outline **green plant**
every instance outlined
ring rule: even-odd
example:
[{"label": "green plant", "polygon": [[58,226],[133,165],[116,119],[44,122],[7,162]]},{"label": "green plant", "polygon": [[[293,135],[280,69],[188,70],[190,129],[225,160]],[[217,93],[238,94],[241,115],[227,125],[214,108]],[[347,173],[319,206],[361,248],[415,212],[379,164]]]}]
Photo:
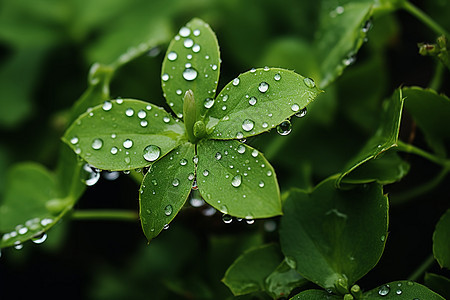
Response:
[{"label": "green plant", "polygon": [[[154,16],[147,29],[132,18],[145,15],[138,5],[132,14],[118,23],[120,28],[86,52],[95,62],[90,69],[87,89],[69,112],[63,114],[58,136],[63,136],[57,160],[49,155],[54,172],[35,162],[18,163],[9,170],[0,205],[0,248],[30,249],[25,242],[43,243],[49,235],[71,236],[59,223],[63,220],[105,220],[106,228],[97,238],[112,232],[115,244],[127,238],[108,221],[140,221],[149,245],[143,252],[132,250],[128,269],[116,267],[96,271],[96,284],[90,297],[108,299],[132,296],[136,298],[215,298],[368,299],[441,299],[450,297],[448,272],[433,265],[436,260],[441,268],[450,269],[449,229],[450,221],[445,184],[450,168],[448,156],[450,101],[445,94],[448,66],[448,32],[439,25],[449,26],[445,15],[434,20],[408,1],[341,1],[323,0],[316,3],[290,3],[283,8],[268,1],[238,4],[227,1],[210,4],[194,1],[190,5],[217,28],[226,62],[222,67],[217,40],[209,25],[196,18],[178,30],[170,28],[175,15],[189,7],[179,1],[170,1],[173,5],[155,4],[161,16]],[[431,29],[436,44],[421,43],[410,52],[435,57],[436,69],[427,89],[398,83],[405,76],[386,66],[386,51],[399,36],[394,13],[403,9]],[[389,243],[400,239],[394,225],[400,212],[420,202],[423,212],[430,208],[429,199],[438,199],[440,207],[434,208],[441,219],[426,219],[434,228],[432,254],[420,265],[416,257],[407,259],[412,271],[394,272],[395,266],[385,272],[382,255],[391,255]],[[89,210],[83,196],[100,188],[97,183],[101,174],[118,174],[122,171],[141,186],[126,191],[126,198],[139,195],[139,215],[132,200],[131,210]],[[150,95],[153,102],[110,96],[120,94],[145,99],[134,82],[146,73],[154,73]],[[220,211],[219,222],[226,230],[215,232],[215,219],[195,214],[188,201],[207,202],[210,212]],[[26,65],[34,71],[41,56],[36,56],[30,65],[18,58],[25,48],[21,40],[16,42],[20,53],[0,73],[3,79],[12,67]],[[25,103],[13,114],[0,113],[2,124],[12,124],[25,114]],[[86,27],[68,26],[76,42],[88,35]],[[295,33],[294,38],[272,38],[270,31],[283,31],[284,25]],[[402,234],[426,244],[425,239],[410,226]],[[167,44],[159,77],[158,51]],[[25,94],[11,87],[7,92],[21,100]],[[400,250],[395,259],[406,256],[411,249],[397,245]],[[221,71],[221,80],[229,81],[216,96]],[[229,22],[228,14],[238,17],[241,11],[250,12]],[[118,12],[127,5],[118,0],[115,8]],[[90,198],[90,204],[101,201],[103,196]],[[251,20],[248,30],[239,19]],[[252,69],[234,78],[235,74],[244,68]],[[159,80],[165,99],[159,99]],[[13,251],[5,250],[4,262]],[[88,265],[97,258],[84,258]],[[311,76],[312,80],[287,69]],[[147,68],[148,60],[155,60],[151,68]],[[191,19],[191,12],[179,19]],[[24,92],[31,85],[25,81]],[[161,233],[172,222],[171,229]]]}]

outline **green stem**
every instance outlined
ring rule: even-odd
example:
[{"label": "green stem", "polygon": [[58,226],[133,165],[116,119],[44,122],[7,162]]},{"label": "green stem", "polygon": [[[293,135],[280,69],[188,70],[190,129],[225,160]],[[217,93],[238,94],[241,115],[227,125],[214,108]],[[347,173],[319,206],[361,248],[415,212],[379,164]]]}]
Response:
[{"label": "green stem", "polygon": [[75,210],[71,215],[72,219],[79,220],[106,220],[127,221],[138,221],[139,217],[136,211],[113,210]]},{"label": "green stem", "polygon": [[428,257],[427,257],[425,261],[409,276],[408,280],[415,281],[419,280],[427,270],[431,267],[435,260],[433,255],[432,254]]},{"label": "green stem", "polygon": [[403,1],[403,8],[431,29],[437,34],[440,35],[444,34],[448,37],[450,36],[448,32],[438,24],[431,18],[421,10],[419,8],[412,4],[408,1]]},{"label": "green stem", "polygon": [[439,61],[437,61],[436,68],[433,77],[430,82],[428,87],[436,91],[439,91],[440,88],[442,83],[442,79],[444,72],[444,65]]},{"label": "green stem", "polygon": [[408,144],[403,142],[399,140],[398,143],[398,150],[401,151],[418,155],[430,161],[443,166],[443,167],[447,169],[450,168],[450,160],[445,159],[432,154],[421,149],[411,144]]}]

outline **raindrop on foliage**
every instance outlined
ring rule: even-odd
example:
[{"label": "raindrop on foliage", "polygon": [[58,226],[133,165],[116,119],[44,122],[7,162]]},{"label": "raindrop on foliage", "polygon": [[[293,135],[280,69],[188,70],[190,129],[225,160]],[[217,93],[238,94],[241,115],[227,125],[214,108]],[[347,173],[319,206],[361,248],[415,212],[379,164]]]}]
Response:
[{"label": "raindrop on foliage", "polygon": [[215,159],[218,160],[220,160],[222,157],[221,153],[219,152],[218,151],[215,155]]},{"label": "raindrop on foliage", "polygon": [[240,79],[239,78],[235,78],[232,83],[235,87],[236,86],[239,85]]},{"label": "raindrop on foliage", "polygon": [[237,175],[233,177],[232,182],[231,181],[232,186],[237,187],[239,187],[241,184],[242,180],[242,176],[241,175]]},{"label": "raindrop on foliage", "polygon": [[179,35],[183,37],[185,37],[189,36],[191,32],[189,28],[186,27],[182,27],[179,31]]},{"label": "raindrop on foliage", "polygon": [[169,123],[170,122],[170,118],[166,116],[163,118],[163,122],[165,123]]},{"label": "raindrop on foliage", "polygon": [[147,127],[148,123],[149,122],[145,120],[141,120],[140,124],[142,128],[143,127]]},{"label": "raindrop on foliage", "polygon": [[126,139],[123,143],[123,147],[127,149],[131,148],[133,145],[133,141],[129,139]]},{"label": "raindrop on foliage", "polygon": [[194,164],[198,164],[198,161],[199,159],[197,155],[196,154],[193,158],[193,162]]},{"label": "raindrop on foliage", "polygon": [[289,120],[285,120],[287,121],[284,121],[280,124],[277,127],[277,132],[281,135],[287,135],[291,132],[292,128],[291,123]]},{"label": "raindrop on foliage", "polygon": [[99,138],[97,138],[93,140],[92,145],[91,145],[94,150],[100,150],[103,145],[103,140]]},{"label": "raindrop on foliage", "polygon": [[258,90],[262,93],[268,92],[267,91],[269,87],[269,84],[265,82],[261,82],[258,87]]},{"label": "raindrop on foliage", "polygon": [[196,176],[192,173],[189,173],[188,176],[188,180],[192,181],[195,177]]},{"label": "raindrop on foliage", "polygon": [[172,51],[173,52],[168,53],[167,57],[169,61],[175,61],[177,58],[177,53]]},{"label": "raindrop on foliage", "polygon": [[262,123],[262,127],[265,128],[269,127],[268,126],[268,124],[269,123],[266,122]]},{"label": "raindrop on foliage", "polygon": [[110,151],[112,155],[113,154],[114,155],[118,153],[118,148],[116,147],[112,147]]},{"label": "raindrop on foliage", "polygon": [[161,77],[163,81],[168,81],[169,79],[169,75],[166,73],[161,76]]},{"label": "raindrop on foliage", "polygon": [[84,164],[83,166],[83,170],[85,173],[85,178],[83,179],[84,183],[88,186],[92,186],[97,183],[100,177],[100,173],[96,172],[89,164]]},{"label": "raindrop on foliage", "polygon": [[208,170],[204,170],[202,174],[204,175],[202,176],[206,176],[205,177],[209,175],[209,171]]},{"label": "raindrop on foliage", "polygon": [[184,70],[183,74],[183,78],[188,81],[191,81],[196,79],[198,74],[196,70],[193,68],[188,68]]},{"label": "raindrop on foliage", "polygon": [[308,88],[313,88],[315,87],[315,83],[313,79],[309,78],[304,78],[303,80],[305,84]]},{"label": "raindrop on foliage", "polygon": [[245,119],[242,124],[242,126],[243,130],[249,132],[247,131],[251,131],[254,127],[254,122],[252,120],[246,119]]},{"label": "raindrop on foliage", "polygon": [[70,139],[70,143],[74,145],[78,143],[79,141],[78,137],[75,136]]},{"label": "raindrop on foliage", "polygon": [[222,219],[223,222],[227,224],[231,223],[233,219],[232,216],[231,216],[227,214],[223,214]]},{"label": "raindrop on foliage", "polygon": [[258,185],[259,185],[260,188],[263,188],[265,185],[265,183],[261,180]]},{"label": "raindrop on foliage", "polygon": [[185,166],[187,164],[187,160],[183,158],[183,159],[180,160],[180,164],[181,166]]},{"label": "raindrop on foliage", "polygon": [[385,296],[389,294],[390,290],[390,289],[389,285],[384,285],[380,287],[378,291],[378,294],[381,296]]},{"label": "raindrop on foliage", "polygon": [[197,44],[196,44],[192,47],[192,50],[194,53],[198,53],[200,50],[200,46]]},{"label": "raindrop on foliage", "polygon": [[193,31],[194,36],[199,36],[200,35],[200,31],[201,30],[197,29]]},{"label": "raindrop on foliage", "polygon": [[281,79],[281,75],[278,73],[274,75],[274,80],[279,81]]},{"label": "raindrop on foliage", "polygon": [[239,145],[237,149],[237,152],[241,154],[245,153],[246,150],[245,146],[241,145]]},{"label": "raindrop on foliage", "polygon": [[165,224],[163,228],[165,230],[169,229],[169,224]]},{"label": "raindrop on foliage", "polygon": [[192,47],[194,43],[192,39],[188,38],[186,39],[185,39],[184,43],[183,43],[186,48],[190,48]]},{"label": "raindrop on foliage", "polygon": [[137,115],[138,117],[138,118],[142,119],[146,117],[146,112],[144,110],[140,110]]},{"label": "raindrop on foliage", "polygon": [[161,151],[161,150],[158,146],[154,145],[149,145],[144,148],[143,155],[144,159],[151,162],[156,160],[159,158]]},{"label": "raindrop on foliage", "polygon": [[370,19],[368,19],[364,24],[361,30],[363,31],[361,32],[367,33],[372,27],[372,20]]},{"label": "raindrop on foliage", "polygon": [[251,97],[249,100],[249,104],[253,106],[254,105],[257,103],[257,98],[255,97]]},{"label": "raindrop on foliage", "polygon": [[105,101],[102,107],[104,111],[107,111],[111,110],[112,106],[112,103],[109,101]]},{"label": "raindrop on foliage", "polygon": [[121,98],[117,98],[116,101],[117,104],[122,104],[123,103],[123,99]]},{"label": "raindrop on foliage", "polygon": [[294,104],[291,106],[291,110],[295,112],[297,112],[301,109],[300,108],[298,104]]},{"label": "raindrop on foliage", "polygon": [[133,116],[134,112],[135,111],[131,108],[128,108],[125,112],[126,116],[130,117]]},{"label": "raindrop on foliage", "polygon": [[402,294],[402,290],[398,289],[396,292],[397,295],[401,295]]},{"label": "raindrop on foliage", "polygon": [[207,98],[206,100],[205,98],[204,107],[208,109],[212,107],[214,103],[214,99],[210,98]]},{"label": "raindrop on foliage", "polygon": [[175,178],[172,183],[173,186],[176,187],[178,186],[180,182],[179,179]]},{"label": "raindrop on foliage", "polygon": [[307,109],[305,106],[304,108],[300,110],[300,111],[295,114],[296,117],[300,118],[304,117],[307,113]]},{"label": "raindrop on foliage", "polygon": [[171,205],[167,205],[164,209],[164,212],[166,216],[170,216],[172,214],[173,210],[173,209]]},{"label": "raindrop on foliage", "polygon": [[36,236],[31,239],[33,243],[38,244],[42,244],[47,238],[47,234],[45,233],[41,233],[40,235]]},{"label": "raindrop on foliage", "polygon": [[268,170],[266,174],[266,175],[270,177],[272,175],[272,171],[270,170]]}]

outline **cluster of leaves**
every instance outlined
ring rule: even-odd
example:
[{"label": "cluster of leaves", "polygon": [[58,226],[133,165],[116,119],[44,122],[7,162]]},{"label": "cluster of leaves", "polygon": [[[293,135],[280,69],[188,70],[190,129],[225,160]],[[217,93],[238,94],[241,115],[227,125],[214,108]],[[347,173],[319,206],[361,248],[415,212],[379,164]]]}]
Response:
[{"label": "cluster of leaves", "polygon": [[[229,51],[238,66],[251,62],[283,67],[313,77],[315,81],[282,68],[264,68],[252,69],[231,80],[216,96],[221,62],[217,40],[209,25],[196,18],[180,29],[169,45],[162,65],[161,82],[166,103],[175,115],[154,104],[139,100],[110,97],[110,84],[117,71],[171,38],[170,27],[165,18],[154,18],[145,30],[132,38],[129,31],[143,26],[128,18],[116,26],[127,25],[102,39],[101,43],[86,51],[93,61],[102,61],[91,66],[88,89],[75,104],[64,122],[69,125],[64,135],[56,169],[53,173],[37,163],[20,163],[10,169],[0,208],[0,248],[13,246],[19,249],[26,240],[44,241],[47,231],[62,219],[76,216],[73,209],[85,190],[85,184],[91,185],[99,179],[99,169],[131,172],[141,184],[139,195],[141,225],[148,240],[153,239],[168,225],[185,205],[187,199],[198,192],[207,203],[226,216],[226,220],[246,218],[250,223],[255,219],[283,215],[275,219],[279,226],[277,237],[265,245],[262,238],[234,238],[234,242],[212,241],[212,251],[226,244],[246,251],[227,269],[223,281],[235,296],[244,295],[278,298],[291,296],[295,299],[391,299],[442,299],[449,296],[448,278],[432,273],[425,275],[425,286],[411,280],[393,281],[364,292],[357,284],[380,260],[388,239],[389,204],[404,202],[438,186],[450,170],[448,152],[450,100],[438,92],[443,70],[439,66],[430,89],[411,87],[398,88],[379,106],[386,93],[378,87],[384,85],[383,51],[390,33],[396,26],[391,13],[402,8],[423,19],[424,15],[407,1],[322,1],[318,4],[294,4],[311,15],[314,30],[302,23],[296,30],[305,38],[281,39],[270,44],[256,62],[252,51]],[[385,190],[408,175],[410,166],[402,153],[416,154],[441,167],[440,173],[428,183],[387,197]],[[195,239],[190,232],[181,232],[176,239],[162,240],[160,249],[151,243],[152,255],[147,257],[149,264],[158,265],[155,257],[180,268],[199,249],[191,242],[180,242]],[[156,267],[151,274],[164,274],[166,287],[178,296],[193,292],[197,297],[210,298],[215,293],[200,280],[180,282],[173,278],[176,269]],[[450,210],[446,211],[436,226],[433,238],[433,255],[442,268],[450,268],[449,246]],[[426,143],[424,149],[398,139],[405,107]],[[420,54],[436,55],[448,68],[447,40],[445,31],[433,23],[442,36],[437,41],[437,46],[421,45]],[[374,39],[369,60],[344,72],[355,61],[355,55],[368,37]],[[241,30],[259,46],[263,38],[249,33],[239,24],[229,24],[231,32]],[[10,114],[1,120],[13,124],[26,114],[18,109],[18,116]],[[77,39],[86,36],[87,28],[74,26],[72,32]],[[24,99],[25,87],[11,92],[10,98]],[[176,251],[163,255],[165,250],[175,246],[186,249],[185,257]],[[296,123],[295,115],[304,116],[305,108],[315,97],[307,117]],[[123,9],[122,1],[117,1],[117,10]],[[113,291],[102,297],[119,296]],[[210,255],[216,263],[221,257]],[[290,133],[291,121],[296,130]],[[6,80],[0,83],[11,88]],[[294,12],[292,19],[300,22]],[[143,264],[138,259],[135,268]]]}]

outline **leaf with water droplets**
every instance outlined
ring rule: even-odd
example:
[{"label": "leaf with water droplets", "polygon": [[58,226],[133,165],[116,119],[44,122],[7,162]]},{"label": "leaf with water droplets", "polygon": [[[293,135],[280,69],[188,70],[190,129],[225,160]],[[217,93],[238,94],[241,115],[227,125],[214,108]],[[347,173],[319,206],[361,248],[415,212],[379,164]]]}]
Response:
[{"label": "leaf with water droplets", "polygon": [[237,258],[231,266],[227,270],[222,281],[232,292],[234,296],[249,294],[250,293],[265,290],[265,278],[271,274],[284,258],[278,246],[274,244],[269,244],[256,247],[249,250]]},{"label": "leaf with water droplets", "polygon": [[399,300],[414,300],[418,299],[429,300],[443,300],[445,299],[428,288],[418,283],[411,281],[407,281],[396,281],[388,283],[364,293],[363,298],[368,300],[372,299]]},{"label": "leaf with water droplets", "polygon": [[[111,105],[106,111],[104,105],[97,106],[81,115],[69,128],[65,133],[63,140],[67,144],[86,161],[97,168],[111,170],[129,170],[144,167],[161,157],[183,142],[184,136],[184,126],[178,122],[169,114],[161,108],[143,101],[128,99],[110,100]],[[154,149],[150,153],[149,149]]]},{"label": "leaf with water droplets", "polygon": [[[380,126],[372,138],[370,138],[358,154],[348,163],[341,174],[336,181],[337,186],[341,186],[346,177],[360,167],[370,161],[377,158],[382,153],[392,148],[397,146],[399,132],[404,100],[401,90],[396,90],[392,96],[384,102],[383,110],[380,122]],[[382,172],[375,179],[377,181],[386,175],[386,172]],[[376,173],[371,173],[368,179],[366,182],[373,180]],[[400,176],[406,174],[405,172],[401,172]],[[376,164],[380,162],[372,162],[372,165]]]},{"label": "leaf with water droplets", "polygon": [[[197,177],[197,181],[200,192],[205,201],[221,212],[237,217],[250,219],[271,217],[281,214],[281,204],[278,185],[273,167],[269,163],[261,153],[247,145],[236,141],[227,141],[203,140],[197,145],[197,150],[199,159],[197,168],[198,172]],[[204,170],[208,170],[208,175],[201,174]]]},{"label": "leaf with water droplets", "polygon": [[312,289],[310,290],[303,291],[289,299],[292,300],[335,300],[342,299],[342,296],[332,295],[326,291],[322,290],[315,290]]},{"label": "leaf with water droplets", "polygon": [[161,74],[162,86],[167,102],[171,107],[174,112],[178,115],[183,113],[183,98],[187,90],[192,90],[196,101],[198,115],[204,114],[205,106],[209,106],[207,99],[214,98],[219,77],[220,63],[219,48],[216,36],[208,24],[199,19],[195,18],[180,29],[178,34],[171,42],[168,48],[163,64]]},{"label": "leaf with water droplets", "polygon": [[441,218],[437,224],[433,236],[433,253],[440,266],[445,268],[450,269],[450,246],[449,248],[450,242],[450,208]]},{"label": "leaf with water droplets", "polygon": [[23,163],[15,165],[8,171],[7,186],[3,200],[0,206],[0,234],[0,248],[19,245],[25,241],[40,236],[57,222],[67,211],[71,209],[76,199],[70,196],[64,196],[63,192],[60,188],[56,177],[41,165],[34,163]]},{"label": "leaf with water droplets", "polygon": [[[284,204],[284,215],[281,219],[280,230],[280,239],[282,251],[289,260],[289,264],[307,279],[316,283],[326,289],[335,290],[335,285],[341,280],[348,288],[375,266],[381,256],[385,245],[388,226],[388,199],[383,194],[382,186],[375,183],[364,185],[357,185],[349,190],[340,190],[334,187],[334,178],[331,177],[317,186],[311,193],[296,189],[291,191]],[[320,226],[317,226],[317,220],[320,220]]]},{"label": "leaf with water droplets", "polygon": [[317,87],[312,79],[304,77],[289,70],[274,68],[266,68],[262,69],[255,69],[240,75],[238,85],[233,81],[227,84],[217,97],[213,106],[206,112],[205,121],[208,137],[212,139],[238,139],[253,136],[270,130],[307,106],[321,92]]},{"label": "leaf with water droplets", "polygon": [[150,240],[157,236],[173,219],[183,206],[186,201],[191,190],[192,182],[189,178],[189,174],[195,173],[195,167],[193,162],[193,158],[195,154],[195,146],[190,143],[185,143],[176,148],[152,165],[142,181],[140,197],[140,217],[143,230],[148,240]]}]

